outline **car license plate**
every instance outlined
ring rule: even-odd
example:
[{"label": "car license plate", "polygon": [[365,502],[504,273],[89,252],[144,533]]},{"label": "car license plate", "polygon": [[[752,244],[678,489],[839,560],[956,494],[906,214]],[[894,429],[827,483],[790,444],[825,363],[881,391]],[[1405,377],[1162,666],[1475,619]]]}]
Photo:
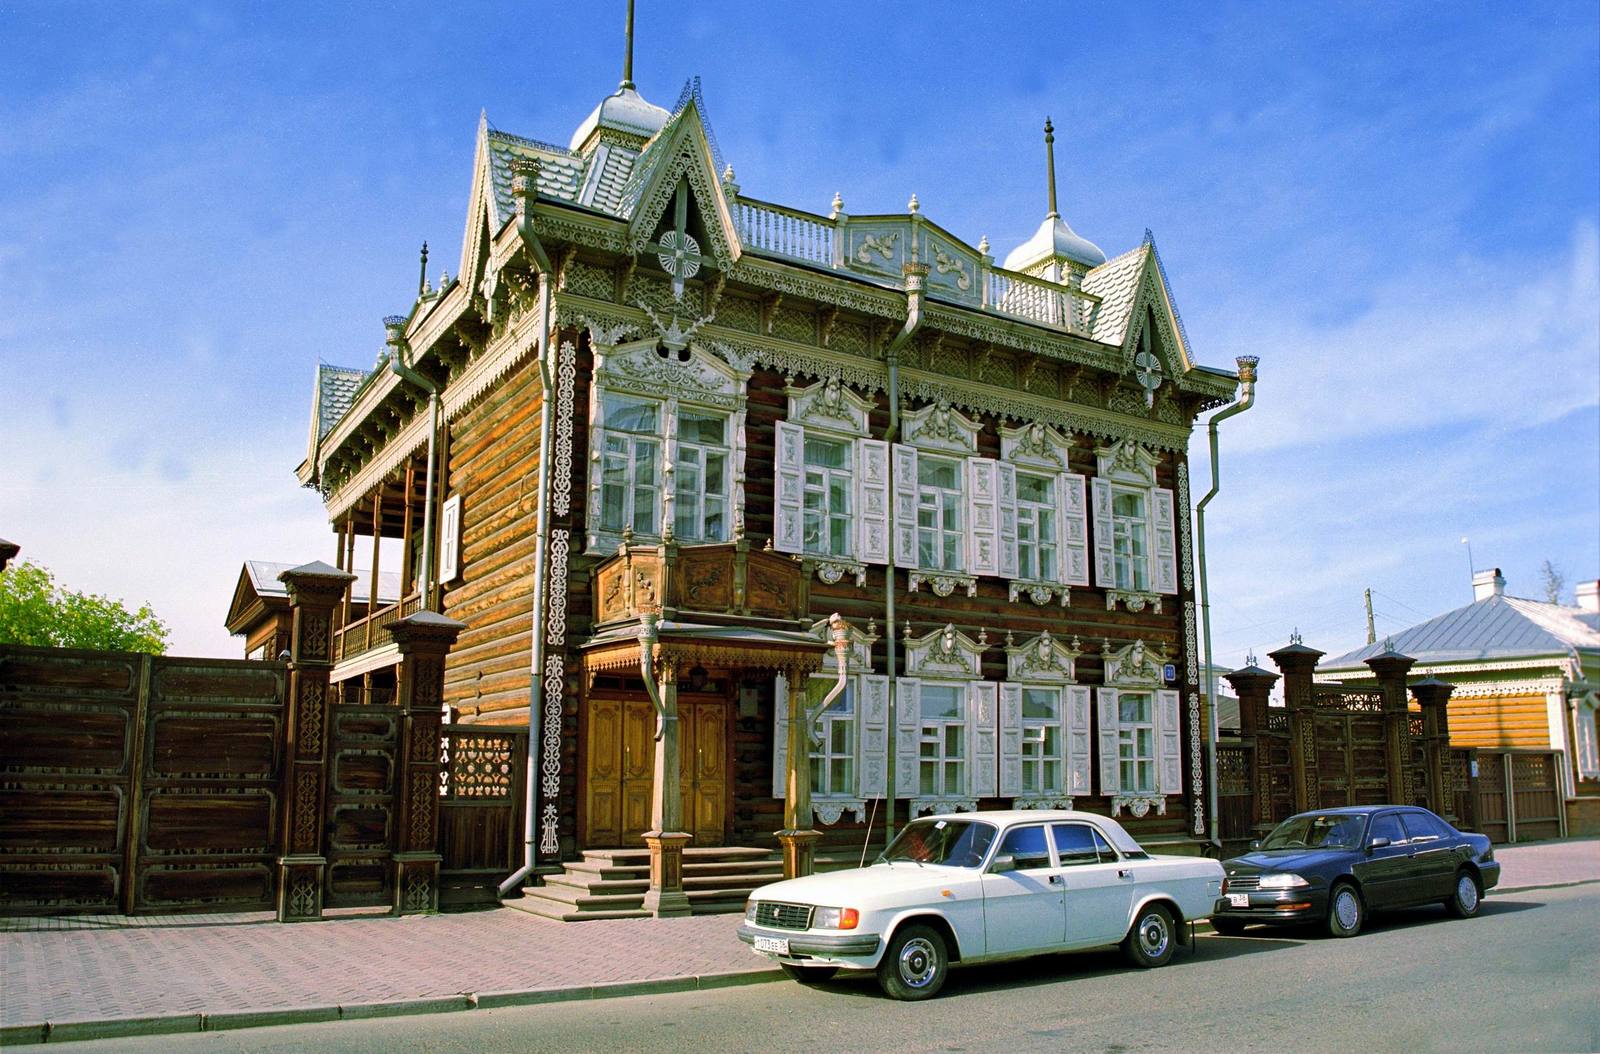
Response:
[{"label": "car license plate", "polygon": [[1246,893],[1227,893],[1230,908],[1249,908],[1249,895]]},{"label": "car license plate", "polygon": [[757,936],[752,944],[757,951],[780,956],[786,956],[790,954],[789,940],[785,938],[776,938]]}]

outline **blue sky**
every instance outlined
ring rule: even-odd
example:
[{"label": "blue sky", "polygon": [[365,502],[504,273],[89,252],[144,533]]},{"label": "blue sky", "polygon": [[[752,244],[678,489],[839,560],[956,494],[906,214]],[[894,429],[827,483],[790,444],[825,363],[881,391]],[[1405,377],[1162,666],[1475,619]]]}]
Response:
[{"label": "blue sky", "polygon": [[[987,234],[998,256],[1032,232],[1045,211],[1039,124],[1055,118],[1063,213],[1112,256],[1154,229],[1197,355],[1219,366],[1246,352],[1262,358],[1258,408],[1223,425],[1223,491],[1208,509],[1214,633],[1222,665],[1282,643],[1293,628],[1332,654],[1363,642],[1362,589],[1374,588],[1382,634],[1470,600],[1464,535],[1479,566],[1502,566],[1512,593],[1536,596],[1540,561],[1552,559],[1572,582],[1600,577],[1600,17],[1595,4],[846,4],[669,4],[640,0],[635,78],[646,97],[670,107],[686,77],[699,74],[721,147],[747,194],[823,212],[837,190],[851,212],[894,211],[915,191],[925,214],[972,242]],[[370,366],[382,342],[381,316],[407,310],[423,238],[435,248],[430,271],[456,270],[479,108],[501,129],[561,143],[618,79],[623,2],[430,4],[0,3],[0,499],[0,531],[71,586],[152,603],[172,624],[178,653],[240,654],[221,624],[242,559],[332,559],[334,543],[315,495],[298,487],[315,362]]]}]

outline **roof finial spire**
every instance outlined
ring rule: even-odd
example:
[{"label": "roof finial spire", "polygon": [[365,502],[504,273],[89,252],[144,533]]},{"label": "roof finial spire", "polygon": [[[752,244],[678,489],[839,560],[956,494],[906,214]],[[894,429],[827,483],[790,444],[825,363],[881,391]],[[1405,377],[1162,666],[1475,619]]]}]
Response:
[{"label": "roof finial spire", "polygon": [[427,292],[427,276],[428,246],[426,241],[423,241],[420,253],[420,263],[419,286],[418,295],[420,296]]},{"label": "roof finial spire", "polygon": [[1048,216],[1054,218],[1059,218],[1057,203],[1056,181],[1053,149],[1054,139],[1052,123],[1048,115],[1044,127],[1047,156],[1048,180],[1048,201],[1049,205]]},{"label": "roof finial spire", "polygon": [[622,78],[619,86],[620,90],[630,90],[635,88],[632,71],[633,65],[634,17],[634,0],[628,0],[627,5],[625,40],[625,51]]}]

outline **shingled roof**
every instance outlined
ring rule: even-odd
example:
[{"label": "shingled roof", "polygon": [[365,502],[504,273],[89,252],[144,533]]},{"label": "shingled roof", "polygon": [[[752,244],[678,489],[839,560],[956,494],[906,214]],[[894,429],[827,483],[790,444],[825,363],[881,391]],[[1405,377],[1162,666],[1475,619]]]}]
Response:
[{"label": "shingled roof", "polygon": [[[1572,607],[1495,594],[1419,624],[1389,637],[1394,650],[1427,664],[1569,654],[1572,650],[1600,655],[1600,615]],[[1386,644],[1380,641],[1321,663],[1318,673],[1355,669],[1365,670],[1363,661],[1385,650]]]}]

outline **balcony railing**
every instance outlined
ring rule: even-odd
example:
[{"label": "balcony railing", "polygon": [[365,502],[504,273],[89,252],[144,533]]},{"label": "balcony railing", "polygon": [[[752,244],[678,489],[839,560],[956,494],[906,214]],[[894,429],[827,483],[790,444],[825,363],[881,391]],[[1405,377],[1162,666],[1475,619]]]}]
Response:
[{"label": "balcony railing", "polygon": [[420,609],[420,593],[413,592],[400,601],[378,609],[359,619],[353,620],[336,631],[334,662],[344,661],[391,642],[391,637],[386,631],[388,626],[398,620],[415,613]]},{"label": "balcony railing", "polygon": [[766,551],[751,551],[746,542],[697,545],[646,546],[625,546],[595,569],[596,622],[602,624],[634,619],[644,612],[658,612],[667,618],[696,615],[798,621],[808,615],[808,580],[801,563],[788,556]]}]

